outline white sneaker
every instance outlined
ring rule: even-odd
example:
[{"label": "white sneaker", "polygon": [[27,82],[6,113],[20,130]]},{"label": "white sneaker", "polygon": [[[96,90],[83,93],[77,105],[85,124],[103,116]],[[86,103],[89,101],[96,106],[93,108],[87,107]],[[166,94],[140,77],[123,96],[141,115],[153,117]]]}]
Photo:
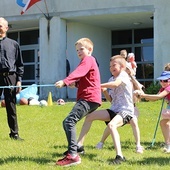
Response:
[{"label": "white sneaker", "polygon": [[170,145],[168,145],[166,144],[164,148],[164,152],[166,153],[170,153]]},{"label": "white sneaker", "polygon": [[165,144],[163,148],[163,152],[166,152],[168,148],[167,144]]},{"label": "white sneaker", "polygon": [[166,153],[170,153],[170,149],[168,149],[164,152]]},{"label": "white sneaker", "polygon": [[142,146],[137,146],[136,148],[136,152],[142,154],[144,150],[144,147]]},{"label": "white sneaker", "polygon": [[29,101],[29,104],[30,106],[39,105],[40,103],[38,100],[34,99],[33,99]]},{"label": "white sneaker", "polygon": [[97,149],[102,149],[104,144],[105,143],[99,142],[96,146]]}]

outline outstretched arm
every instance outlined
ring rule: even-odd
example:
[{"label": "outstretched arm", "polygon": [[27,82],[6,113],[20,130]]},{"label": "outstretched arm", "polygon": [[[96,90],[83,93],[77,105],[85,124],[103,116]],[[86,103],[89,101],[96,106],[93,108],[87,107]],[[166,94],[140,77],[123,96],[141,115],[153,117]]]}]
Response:
[{"label": "outstretched arm", "polygon": [[101,84],[101,88],[114,88],[119,86],[122,82],[122,80],[117,78],[115,81],[107,82],[108,83],[103,83]]},{"label": "outstretched arm", "polygon": [[136,93],[134,94],[140,97],[140,98],[144,98],[144,99],[153,101],[158,100],[163,98],[169,94],[169,92],[165,90],[160,93],[156,94],[146,94],[140,91],[137,90],[133,93]]},{"label": "outstretched arm", "polygon": [[63,80],[59,80],[61,81],[57,81],[55,84],[55,85],[57,88],[61,88],[65,86],[65,84]]}]

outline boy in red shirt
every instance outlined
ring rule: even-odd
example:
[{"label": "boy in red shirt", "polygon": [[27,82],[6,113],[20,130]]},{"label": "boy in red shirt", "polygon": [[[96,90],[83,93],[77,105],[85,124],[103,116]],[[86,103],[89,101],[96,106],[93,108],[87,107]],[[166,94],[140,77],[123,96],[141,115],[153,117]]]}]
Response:
[{"label": "boy in red shirt", "polygon": [[76,49],[77,53],[78,56],[81,61],[80,62],[76,69],[67,77],[63,80],[57,81],[54,85],[59,88],[66,86],[71,86],[75,85],[78,89],[77,94],[77,101],[70,113],[68,115],[63,122],[63,128],[64,128],[68,143],[68,150],[65,154],[67,155],[64,158],[57,161],[56,164],[62,166],[67,166],[79,164],[81,163],[81,159],[77,152],[78,149],[76,135],[76,131],[75,126],[77,122],[83,118],[83,117],[97,109],[100,105],[101,103],[101,99],[100,74],[98,66],[95,59],[92,55],[93,49],[93,43],[90,39],[86,38],[80,38],[75,44]]}]

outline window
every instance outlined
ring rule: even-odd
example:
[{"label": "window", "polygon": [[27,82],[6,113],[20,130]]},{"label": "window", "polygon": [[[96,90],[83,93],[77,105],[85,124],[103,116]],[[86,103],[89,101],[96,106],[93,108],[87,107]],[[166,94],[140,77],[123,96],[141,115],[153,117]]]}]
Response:
[{"label": "window", "polygon": [[118,45],[125,44],[131,44],[132,42],[132,31],[130,30],[127,30],[123,31],[113,31],[112,34],[112,45],[117,45],[120,44]]},{"label": "window", "polygon": [[153,38],[153,29],[136,29],[138,30],[134,30],[134,42],[135,44],[143,42],[141,41],[145,39],[149,39]]},{"label": "window", "polygon": [[8,37],[18,42],[18,32],[14,32],[16,33],[8,33]]},{"label": "window", "polygon": [[153,31],[152,27],[147,29],[127,30],[116,31],[112,31],[112,55],[114,55],[119,54],[120,50],[125,49],[126,49],[128,53],[132,51],[135,55],[135,59],[138,67],[137,68],[136,78],[142,83],[145,87],[150,84],[153,80],[154,65],[153,63],[154,55],[153,50],[154,52],[153,43]]},{"label": "window", "polygon": [[22,55],[24,64],[24,73],[22,83],[24,85],[35,84],[39,84],[39,76],[40,78],[39,71],[40,73],[39,66],[40,62],[39,61],[39,30],[29,30],[31,31],[14,32],[8,33],[8,37],[15,40],[20,44],[21,48]]},{"label": "window", "polygon": [[31,31],[26,31],[20,32],[20,45],[25,45],[38,44],[39,42],[38,43],[39,39],[39,30],[35,30]]}]

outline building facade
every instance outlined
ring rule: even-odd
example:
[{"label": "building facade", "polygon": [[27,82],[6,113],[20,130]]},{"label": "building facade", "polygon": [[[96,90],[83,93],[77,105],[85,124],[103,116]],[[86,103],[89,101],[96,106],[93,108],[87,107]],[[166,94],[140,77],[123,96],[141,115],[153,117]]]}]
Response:
[{"label": "building facade", "polygon": [[[36,3],[22,15],[20,13],[23,7],[19,6],[16,1],[10,0],[1,0],[0,3],[1,8],[0,12],[0,16],[6,18],[9,22],[9,27],[8,36],[18,41],[21,47],[25,67],[25,71],[23,79],[23,84],[27,85],[35,83],[40,85],[53,84],[58,80],[65,78],[66,74],[66,59],[69,60],[71,71],[78,65],[79,60],[76,54],[74,43],[80,38],[85,37],[90,38],[94,43],[94,50],[93,55],[98,59],[101,76],[101,81],[106,82],[110,78],[109,65],[109,60],[112,55],[119,54],[120,49],[125,49],[129,52],[135,52],[136,60],[138,66],[136,78],[146,86],[157,78],[163,69],[164,65],[170,61],[169,53],[170,39],[170,34],[168,34],[170,24],[169,20],[170,12],[169,8],[170,4],[170,0],[105,0],[86,0],[82,1],[78,0],[43,0]],[[58,89],[54,87],[40,87],[39,90],[40,98],[47,98],[49,90],[51,91],[54,99],[63,98],[67,97],[71,99],[76,97],[76,89],[62,88],[64,89]],[[21,2],[26,3],[28,0],[24,0]]]}]

